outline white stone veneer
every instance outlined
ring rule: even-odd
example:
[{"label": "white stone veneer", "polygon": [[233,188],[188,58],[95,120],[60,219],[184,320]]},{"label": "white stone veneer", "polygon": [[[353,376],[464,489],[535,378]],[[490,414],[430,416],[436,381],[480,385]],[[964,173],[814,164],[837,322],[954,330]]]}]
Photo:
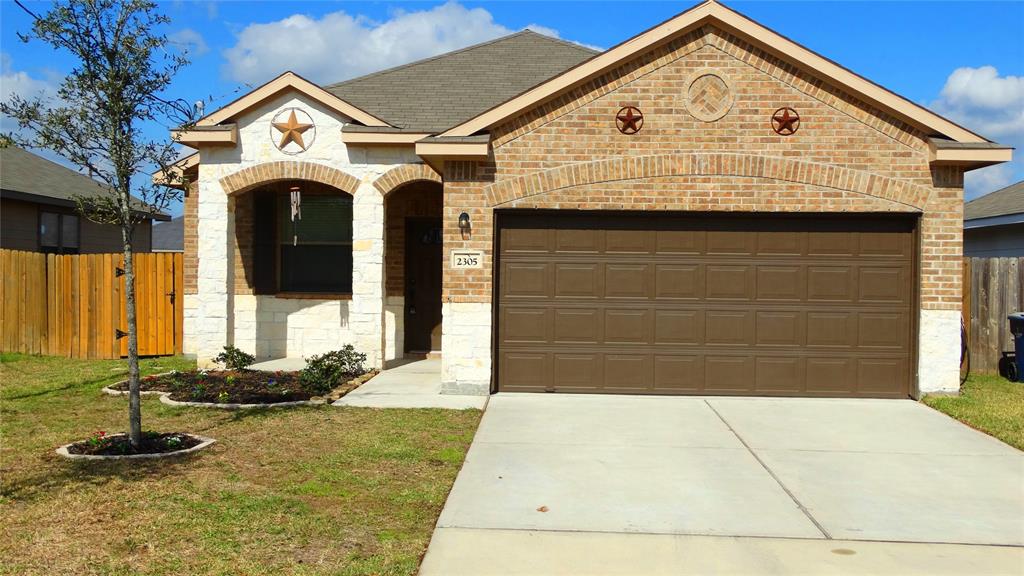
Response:
[{"label": "white stone veneer", "polygon": [[959,389],[961,341],[961,312],[957,310],[937,310],[921,309],[919,327],[918,384],[920,394],[932,392],[943,392],[956,393]]},{"label": "white stone veneer", "polygon": [[[384,354],[384,310],[383,293],[384,215],[382,195],[371,183],[398,164],[422,163],[412,149],[395,147],[347,147],[341,140],[341,128],[347,120],[316,102],[290,92],[275,97],[237,118],[239,143],[236,147],[206,148],[202,150],[199,170],[198,229],[198,293],[186,299],[185,350],[196,355],[202,367],[227,344],[257,348],[253,333],[262,334],[261,322],[254,320],[255,308],[262,309],[264,300],[234,294],[234,255],[235,245],[233,202],[218,184],[221,178],[245,168],[267,162],[286,160],[322,163],[349,173],[362,182],[354,195],[353,256],[353,295],[351,301],[323,301],[309,307],[310,301],[295,300],[280,305],[290,309],[273,312],[288,314],[288,336],[281,336],[279,327],[268,329],[274,336],[275,344],[261,345],[268,354],[276,354],[284,346],[289,356],[307,356],[321,350],[323,343],[345,338],[330,350],[347,343],[353,344],[368,356],[368,365],[380,367]],[[272,139],[278,136],[269,124],[279,109],[297,107],[309,113],[316,126],[316,137],[305,152],[295,155],[285,154],[276,148]],[[312,322],[305,316],[323,314],[322,323],[292,331],[293,319],[301,324]],[[271,326],[279,325],[281,321],[273,320]]]},{"label": "white stone veneer", "polygon": [[234,333],[235,346],[256,356],[258,360],[287,357],[307,357],[337,349],[353,341],[349,326],[349,300],[297,299],[280,298],[270,295],[236,295],[235,300]]},{"label": "white stone veneer", "polygon": [[456,303],[444,302],[442,308],[442,393],[482,395],[489,395],[491,379],[491,303]]},{"label": "white stone veneer", "polygon": [[388,296],[385,300],[385,321],[384,335],[385,361],[398,359],[404,357],[404,297],[398,296]]}]

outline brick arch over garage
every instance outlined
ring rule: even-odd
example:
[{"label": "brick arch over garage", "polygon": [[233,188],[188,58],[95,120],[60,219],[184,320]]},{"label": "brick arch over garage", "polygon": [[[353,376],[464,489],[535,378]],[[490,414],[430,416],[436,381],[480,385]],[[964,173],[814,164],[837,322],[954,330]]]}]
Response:
[{"label": "brick arch over garage", "polygon": [[495,207],[522,199],[549,193],[558,190],[593,184],[658,177],[685,176],[732,176],[768,179],[830,188],[875,197],[904,205],[922,212],[931,192],[929,188],[909,182],[871,173],[838,166],[802,161],[794,159],[729,153],[682,153],[674,154],[611,158],[586,163],[566,165],[491,184],[484,191],[488,205]]},{"label": "brick arch over garage", "polygon": [[382,194],[386,194],[406,184],[419,181],[428,181],[442,184],[442,179],[439,174],[425,164],[404,164],[391,169],[374,181],[374,185]]},{"label": "brick arch over garage", "polygon": [[278,161],[263,163],[243,169],[220,179],[221,186],[225,193],[230,195],[245,191],[255,187],[276,181],[287,180],[302,180],[318,182],[341,190],[354,196],[360,182],[357,178],[343,171],[323,164],[295,160],[297,161]]}]

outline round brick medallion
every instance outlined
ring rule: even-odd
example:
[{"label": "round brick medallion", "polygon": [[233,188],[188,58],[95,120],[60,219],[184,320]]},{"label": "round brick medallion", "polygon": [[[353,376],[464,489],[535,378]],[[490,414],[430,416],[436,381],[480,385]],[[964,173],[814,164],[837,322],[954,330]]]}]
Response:
[{"label": "round brick medallion", "polygon": [[728,81],[719,73],[703,69],[692,76],[687,88],[686,101],[687,110],[696,118],[705,122],[713,122],[725,116],[734,104],[734,93]]}]

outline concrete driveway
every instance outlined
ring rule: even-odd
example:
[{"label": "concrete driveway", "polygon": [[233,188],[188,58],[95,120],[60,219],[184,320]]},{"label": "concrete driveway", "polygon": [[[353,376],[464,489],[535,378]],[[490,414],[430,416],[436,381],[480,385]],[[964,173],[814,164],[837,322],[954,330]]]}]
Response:
[{"label": "concrete driveway", "polygon": [[806,399],[639,397],[576,395],[500,394],[492,397],[460,474],[446,503],[420,574],[707,574],[711,573],[1024,574],[1024,454],[913,401]]}]

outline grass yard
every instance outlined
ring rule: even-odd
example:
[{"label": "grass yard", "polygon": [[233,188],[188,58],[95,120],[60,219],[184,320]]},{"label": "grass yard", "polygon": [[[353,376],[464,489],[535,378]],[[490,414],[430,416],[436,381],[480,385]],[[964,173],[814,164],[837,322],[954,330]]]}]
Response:
[{"label": "grass yard", "polygon": [[960,396],[924,396],[924,403],[998,439],[1019,449],[1024,450],[1024,384],[1011,382],[999,376],[972,374],[962,388]]},{"label": "grass yard", "polygon": [[[124,378],[125,363],[4,354],[0,358],[0,574],[247,574],[413,575],[480,419],[480,411],[388,410],[325,407],[241,412],[164,406],[154,397],[143,397],[143,428],[148,430],[193,432],[216,438],[218,443],[194,458],[144,464],[73,464],[60,459],[52,452],[58,445],[83,438],[97,430],[120,432],[127,428],[127,398],[102,395],[99,388]],[[145,359],[143,374],[191,367],[183,358]]]}]

